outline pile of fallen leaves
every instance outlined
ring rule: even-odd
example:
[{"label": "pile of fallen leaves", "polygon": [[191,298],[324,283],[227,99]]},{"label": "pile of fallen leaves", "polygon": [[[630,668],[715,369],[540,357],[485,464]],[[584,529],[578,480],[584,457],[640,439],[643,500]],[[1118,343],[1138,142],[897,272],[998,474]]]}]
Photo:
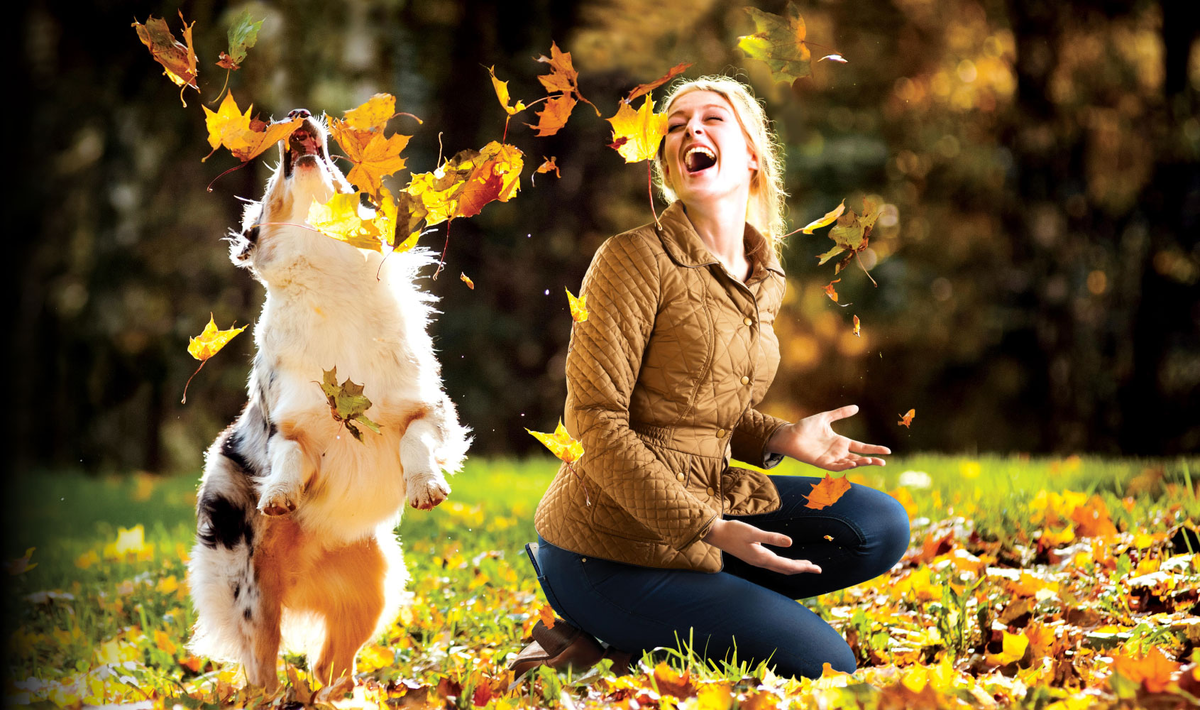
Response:
[{"label": "pile of fallen leaves", "polygon": [[[706,665],[681,648],[645,657],[633,675],[618,678],[604,666],[574,678],[543,670],[517,680],[504,667],[548,609],[520,545],[532,537],[530,521],[537,496],[501,511],[449,501],[431,515],[438,528],[406,542],[411,597],[396,622],[360,652],[355,682],[321,691],[308,677],[302,656],[281,658],[279,672],[289,682],[272,698],[250,689],[235,668],[222,668],[185,650],[192,615],[185,585],[186,535],[150,542],[141,526],[120,530],[112,540],[98,540],[73,561],[83,581],[61,589],[27,590],[20,600],[20,626],[6,642],[10,666],[4,693],[16,704],[283,707],[291,703],[320,705],[350,690],[345,704],[370,707],[503,708],[610,706],[635,709],[839,707],[887,708],[1022,707],[1061,710],[1086,707],[1184,707],[1200,698],[1200,537],[1187,515],[1197,511],[1195,488],[1178,486],[1153,500],[1145,491],[1146,480],[1162,489],[1161,469],[1126,482],[1126,495],[1041,490],[1002,501],[956,494],[945,502],[922,472],[905,472],[892,494],[915,516],[919,505],[939,519],[913,518],[913,545],[891,572],[867,583],[804,602],[845,634],[861,665],[853,676],[830,671],[817,680],[783,678],[736,660]],[[7,564],[16,586],[39,564],[37,549]],[[980,463],[964,460],[962,472],[979,476]]]}]

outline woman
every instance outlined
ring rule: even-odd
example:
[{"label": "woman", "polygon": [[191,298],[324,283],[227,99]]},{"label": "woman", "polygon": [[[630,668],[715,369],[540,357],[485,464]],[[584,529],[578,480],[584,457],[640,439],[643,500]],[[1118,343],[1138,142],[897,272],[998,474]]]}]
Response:
[{"label": "woman", "polygon": [[[675,87],[666,103],[669,124],[654,167],[669,205],[658,222],[610,238],[598,249],[582,286],[591,316],[574,328],[567,364],[566,428],[586,450],[573,469],[562,467],[535,513],[540,546],[532,557],[552,609],[570,624],[627,653],[683,643],[710,660],[770,661],[780,674],[816,677],[826,661],[839,671],[853,672],[856,658],[843,638],[818,616],[794,601],[860,583],[887,571],[908,547],[909,531],[905,510],[886,494],[855,484],[836,504],[819,511],[804,507],[816,478],[772,476],[729,466],[731,457],[768,469],[787,456],[832,471],[883,463],[887,448],[856,442],[835,433],[829,425],[858,411],[853,405],[789,423],[756,411],[777,370],[780,349],[772,328],[786,286],[775,248],[783,229],[781,167],[763,109],[739,81],[716,76]],[[586,635],[561,634],[535,636],[547,647],[537,660],[595,660]]]}]

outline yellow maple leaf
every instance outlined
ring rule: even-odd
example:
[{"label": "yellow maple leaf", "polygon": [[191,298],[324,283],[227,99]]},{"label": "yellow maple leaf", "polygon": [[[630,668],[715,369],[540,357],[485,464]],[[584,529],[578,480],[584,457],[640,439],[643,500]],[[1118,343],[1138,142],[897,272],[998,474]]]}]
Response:
[{"label": "yellow maple leaf", "polygon": [[582,444],[570,436],[560,418],[556,430],[552,433],[535,432],[526,427],[526,431],[543,443],[557,458],[569,464],[578,460],[584,453]]},{"label": "yellow maple leaf", "polygon": [[639,162],[652,159],[655,155],[667,129],[667,117],[665,113],[654,113],[652,97],[648,92],[640,110],[634,111],[629,104],[622,101],[616,115],[607,119],[613,126],[614,143],[609,146],[616,149],[628,163]]},{"label": "yellow maple leaf", "polygon": [[406,161],[398,155],[406,147],[410,137],[396,134],[386,137],[381,130],[377,132],[357,131],[349,126],[348,123],[335,118],[330,121],[332,135],[354,166],[346,178],[359,189],[372,195],[377,195],[382,185],[382,177],[392,174],[405,167]]},{"label": "yellow maple leaf", "polygon": [[244,330],[247,326],[225,330],[219,330],[216,325],[212,314],[210,312],[210,320],[200,335],[189,339],[188,352],[196,359],[200,361],[200,365],[188,380],[184,391],[182,403],[186,403],[186,395],[187,387],[192,379],[203,367],[209,359],[223,348],[231,339]]},{"label": "yellow maple leaf", "polygon": [[582,295],[578,297],[574,296],[568,289],[565,289],[569,302],[570,313],[574,322],[585,322],[588,318],[589,314],[586,308],[586,295]]},{"label": "yellow maple leaf", "polygon": [[384,241],[383,233],[388,227],[388,221],[383,209],[375,210],[365,209],[371,214],[365,215],[359,210],[364,210],[361,200],[362,192],[334,194],[328,202],[322,204],[314,201],[310,206],[306,221],[323,234],[337,240],[345,242],[358,248],[381,252]]},{"label": "yellow maple leaf", "polygon": [[251,118],[253,105],[248,106],[245,112],[240,112],[231,91],[226,95],[217,112],[213,112],[205,106],[202,107],[205,113],[208,132],[208,141],[214,152],[221,146],[226,147],[236,157],[243,162],[247,162],[288,136],[300,126],[304,119],[297,118],[268,124]]}]

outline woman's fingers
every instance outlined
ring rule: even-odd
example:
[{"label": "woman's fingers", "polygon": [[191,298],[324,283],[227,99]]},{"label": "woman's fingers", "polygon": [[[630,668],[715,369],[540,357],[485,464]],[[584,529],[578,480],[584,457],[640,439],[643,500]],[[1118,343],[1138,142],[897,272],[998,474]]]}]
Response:
[{"label": "woman's fingers", "polygon": [[849,451],[858,454],[877,454],[886,455],[892,453],[887,447],[876,445],[872,445],[850,439]]},{"label": "woman's fingers", "polygon": [[830,422],[850,417],[857,413],[859,409],[858,405],[850,404],[826,413]]},{"label": "woman's fingers", "polygon": [[821,573],[821,568],[807,560],[796,560],[775,555],[767,550],[771,557],[758,566],[783,574],[815,573],[817,574]]}]

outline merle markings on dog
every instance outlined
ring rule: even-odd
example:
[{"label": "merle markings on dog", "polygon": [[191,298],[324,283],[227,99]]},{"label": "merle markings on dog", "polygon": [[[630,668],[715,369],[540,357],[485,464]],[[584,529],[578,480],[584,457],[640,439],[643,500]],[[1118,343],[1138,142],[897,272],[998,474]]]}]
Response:
[{"label": "merle markings on dog", "polygon": [[[231,236],[231,259],[266,285],[267,299],[254,332],[257,351],[249,380],[249,400],[238,419],[209,448],[197,503],[198,531],[188,573],[198,618],[190,648],[199,655],[243,664],[250,683],[272,690],[278,686],[277,659],[281,645],[309,653],[309,664],[324,684],[353,674],[356,651],[397,614],[407,576],[394,531],[405,505],[431,510],[450,493],[444,474],[459,470],[471,440],[444,388],[428,331],[433,299],[415,284],[419,270],[435,261],[425,249],[384,256],[356,248],[303,227],[311,204],[353,189],[329,159],[325,126],[301,108],[289,115],[306,119],[281,145],[281,159],[262,200],[246,207],[242,230]],[[320,384],[323,372],[335,366],[342,376],[364,384],[373,405],[368,411],[382,433],[364,432],[361,444],[333,418]]]}]

